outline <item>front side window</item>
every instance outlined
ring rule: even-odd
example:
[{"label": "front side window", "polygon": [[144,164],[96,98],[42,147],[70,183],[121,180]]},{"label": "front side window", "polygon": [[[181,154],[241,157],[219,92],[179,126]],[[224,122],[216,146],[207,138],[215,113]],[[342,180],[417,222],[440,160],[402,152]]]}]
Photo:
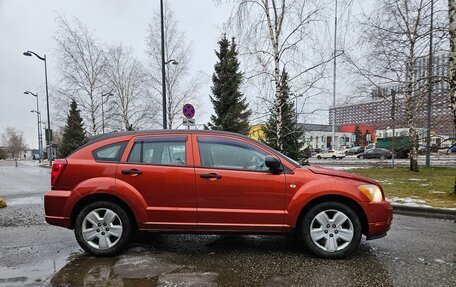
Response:
[{"label": "front side window", "polygon": [[199,140],[199,148],[201,160],[201,164],[203,167],[227,169],[234,169],[256,171],[268,171],[269,169],[265,164],[265,158],[267,153],[250,145],[243,143],[236,143],[236,141],[213,138],[203,138]]},{"label": "front side window", "polygon": [[103,161],[116,162],[120,161],[120,159],[122,155],[126,145],[126,142],[118,142],[120,143],[116,143],[101,147],[93,151],[92,154],[94,157],[96,161]]},{"label": "front side window", "polygon": [[133,147],[128,158],[127,162],[132,163],[139,163],[155,165],[174,165],[181,166],[186,165],[186,141],[182,140],[173,140],[159,139],[155,141],[153,140],[147,141],[149,140],[142,141],[142,140],[135,142]]}]

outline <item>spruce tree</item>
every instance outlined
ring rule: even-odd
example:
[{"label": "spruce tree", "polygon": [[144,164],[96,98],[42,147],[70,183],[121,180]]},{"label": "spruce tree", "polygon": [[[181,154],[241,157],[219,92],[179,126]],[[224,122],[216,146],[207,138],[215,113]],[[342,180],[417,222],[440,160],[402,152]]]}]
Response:
[{"label": "spruce tree", "polygon": [[244,75],[239,70],[239,66],[237,46],[233,37],[231,43],[224,34],[222,39],[218,41],[219,51],[215,51],[218,61],[214,67],[215,71],[212,77],[213,84],[211,90],[213,95],[210,97],[214,110],[215,114],[211,115],[211,122],[205,127],[214,130],[223,130],[247,135],[249,131],[249,124],[248,119],[251,113],[245,98],[240,91],[240,86]]},{"label": "spruce tree", "polygon": [[86,134],[83,125],[83,121],[80,115],[80,111],[77,109],[77,105],[74,99],[73,99],[70,105],[70,109],[67,120],[66,125],[64,129],[63,134],[61,145],[59,151],[61,157],[65,157],[70,154],[80,146],[84,144],[87,140]]},{"label": "spruce tree", "polygon": [[274,104],[270,112],[270,116],[265,126],[265,142],[270,146],[288,156],[291,158],[300,161],[303,157],[303,147],[304,143],[303,138],[303,130],[299,128],[296,122],[296,115],[293,103],[290,99],[290,89],[288,83],[288,75],[284,68],[282,72],[280,86],[281,84],[281,92],[279,97]]},{"label": "spruce tree", "polygon": [[355,140],[354,144],[355,146],[359,146],[363,145],[363,135],[361,130],[357,124],[355,127],[354,135],[355,133]]}]

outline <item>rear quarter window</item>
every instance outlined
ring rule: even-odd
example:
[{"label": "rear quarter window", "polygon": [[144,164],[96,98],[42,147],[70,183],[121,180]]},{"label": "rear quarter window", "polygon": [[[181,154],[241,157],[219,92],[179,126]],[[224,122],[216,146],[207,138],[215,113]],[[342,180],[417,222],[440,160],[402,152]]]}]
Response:
[{"label": "rear quarter window", "polygon": [[121,158],[127,144],[126,140],[125,142],[120,142],[111,144],[98,148],[91,153],[96,161],[107,162],[119,162]]}]

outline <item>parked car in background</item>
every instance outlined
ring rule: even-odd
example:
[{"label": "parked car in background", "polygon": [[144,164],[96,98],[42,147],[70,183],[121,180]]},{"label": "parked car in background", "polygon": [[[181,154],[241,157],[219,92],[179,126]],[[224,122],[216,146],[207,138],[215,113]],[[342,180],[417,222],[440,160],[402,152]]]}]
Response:
[{"label": "parked car in background", "polygon": [[392,154],[389,150],[381,148],[371,148],[373,149],[369,149],[366,151],[357,155],[357,158],[362,159],[373,159],[375,158],[383,160],[392,158]]},{"label": "parked car in background", "polygon": [[358,147],[353,147],[346,151],[346,155],[354,155],[365,152],[365,147],[361,146],[356,146]]},{"label": "parked car in background", "polygon": [[320,154],[319,152],[316,156],[317,159],[329,159],[327,158],[336,159],[343,159],[345,156],[345,152],[343,151],[338,151],[330,149],[325,149],[327,150],[323,150]]},{"label": "parked car in background", "polygon": [[448,148],[447,153],[447,154],[456,153],[456,144],[452,145],[452,146]]},{"label": "parked car in background", "polygon": [[159,232],[190,233],[217,233],[286,234],[294,233],[300,237],[307,248],[316,255],[325,258],[342,258],[356,250],[363,234],[370,240],[385,236],[392,223],[392,207],[386,200],[381,186],[375,181],[358,175],[307,165],[303,166],[272,148],[242,135],[225,132],[190,130],[168,130],[164,131],[138,131],[113,133],[96,136],[65,159],[55,160],[51,173],[51,189],[44,197],[45,218],[48,223],[74,230],[76,240],[85,251],[96,256],[109,256],[121,253],[136,230]]},{"label": "parked car in background", "polygon": [[316,149],[311,149],[311,153],[313,154],[317,154],[322,152],[322,149],[318,148],[314,148]]}]

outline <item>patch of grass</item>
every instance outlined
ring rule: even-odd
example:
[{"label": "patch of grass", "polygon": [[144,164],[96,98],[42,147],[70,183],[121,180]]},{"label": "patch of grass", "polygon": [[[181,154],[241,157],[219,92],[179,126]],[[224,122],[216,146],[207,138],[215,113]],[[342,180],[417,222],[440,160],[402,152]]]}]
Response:
[{"label": "patch of grass", "polygon": [[0,198],[0,208],[6,207],[7,205],[6,201],[5,200]]},{"label": "patch of grass", "polygon": [[436,207],[449,207],[456,208],[456,195],[454,192],[454,188],[456,176],[456,168],[421,168],[418,173],[409,171],[408,168],[396,168],[379,167],[375,168],[353,169],[347,172],[355,173],[377,180],[383,187],[386,197],[393,197],[421,199],[426,201],[425,204]]}]

